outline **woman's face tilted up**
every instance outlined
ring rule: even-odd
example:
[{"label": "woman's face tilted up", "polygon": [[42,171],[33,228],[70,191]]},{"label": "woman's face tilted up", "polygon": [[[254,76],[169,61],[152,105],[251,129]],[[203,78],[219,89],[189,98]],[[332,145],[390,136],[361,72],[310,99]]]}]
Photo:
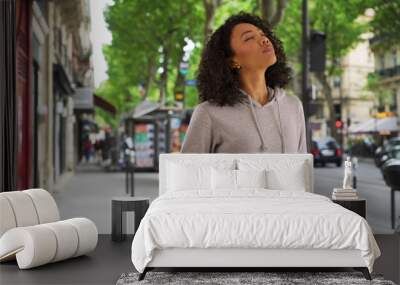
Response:
[{"label": "woman's face tilted up", "polygon": [[234,68],[240,68],[240,70],[253,71],[265,70],[276,62],[276,57],[273,45],[261,29],[254,25],[247,23],[239,23],[232,30],[230,42],[234,55],[231,59],[231,66]]}]

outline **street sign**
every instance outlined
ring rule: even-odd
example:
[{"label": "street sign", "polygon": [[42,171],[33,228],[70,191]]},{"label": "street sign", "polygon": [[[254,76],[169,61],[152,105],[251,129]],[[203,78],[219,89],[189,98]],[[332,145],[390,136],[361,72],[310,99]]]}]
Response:
[{"label": "street sign", "polygon": [[181,62],[180,65],[180,69],[188,69],[189,67],[189,63],[187,62]]},{"label": "street sign", "polygon": [[190,86],[196,86],[197,84],[197,80],[195,79],[190,79],[192,80],[187,80],[185,81],[185,85]]}]

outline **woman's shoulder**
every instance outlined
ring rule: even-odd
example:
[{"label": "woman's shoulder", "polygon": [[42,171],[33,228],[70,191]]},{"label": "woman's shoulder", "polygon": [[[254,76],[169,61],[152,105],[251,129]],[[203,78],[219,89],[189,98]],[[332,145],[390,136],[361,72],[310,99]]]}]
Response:
[{"label": "woman's shoulder", "polygon": [[211,106],[210,106],[211,104],[207,101],[203,101],[205,102],[202,102],[198,104],[194,107],[193,112],[204,114],[208,114]]},{"label": "woman's shoulder", "polygon": [[301,99],[298,96],[291,93],[280,87],[276,87],[276,90],[280,96],[284,99],[286,103],[295,106],[293,107],[298,107],[303,104],[302,103]]},{"label": "woman's shoulder", "polygon": [[209,109],[211,105],[212,104],[208,101],[204,101],[200,103],[196,106],[196,108],[203,109]]},{"label": "woman's shoulder", "polygon": [[211,118],[210,113],[211,113],[210,109],[210,105],[207,101],[203,101],[205,102],[202,102],[193,107],[192,116],[192,118],[204,120],[207,119],[209,120]]},{"label": "woman's shoulder", "polygon": [[224,105],[226,106],[220,106],[215,103],[208,101],[204,101],[195,106],[195,107],[193,111],[193,115],[195,115],[195,117],[205,117],[212,121],[228,120],[233,117],[237,117],[238,116],[238,112],[242,112],[243,111],[240,106],[240,104],[233,106]]},{"label": "woman's shoulder", "polygon": [[195,109],[198,109],[200,113],[201,112],[208,112],[211,114],[213,114],[213,112],[218,111],[220,112],[225,110],[227,109],[231,109],[232,107],[233,106],[223,105],[225,106],[220,106],[215,103],[208,101],[204,101],[196,105]]}]

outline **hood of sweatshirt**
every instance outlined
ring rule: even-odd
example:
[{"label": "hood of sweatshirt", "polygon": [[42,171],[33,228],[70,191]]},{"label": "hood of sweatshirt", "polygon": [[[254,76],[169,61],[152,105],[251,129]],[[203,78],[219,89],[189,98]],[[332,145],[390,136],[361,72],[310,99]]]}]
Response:
[{"label": "hood of sweatshirt", "polygon": [[[276,123],[277,123],[282,144],[282,153],[285,153],[285,143],[283,134],[282,129],[282,123],[279,105],[282,99],[286,94],[283,89],[276,87],[272,88],[267,86],[269,94],[268,102],[265,104],[272,104],[272,109]],[[261,153],[268,149],[265,142],[261,132],[259,121],[255,108],[262,108],[266,105],[263,106],[258,102],[253,99],[250,95],[243,90],[244,89],[238,88],[242,93],[247,96],[248,100],[244,105],[248,106],[254,120],[261,142]]]}]

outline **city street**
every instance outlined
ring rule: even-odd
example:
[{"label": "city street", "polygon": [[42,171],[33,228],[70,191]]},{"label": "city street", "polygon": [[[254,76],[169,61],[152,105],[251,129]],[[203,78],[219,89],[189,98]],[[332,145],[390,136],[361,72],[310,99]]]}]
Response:
[{"label": "city street", "polygon": [[[375,234],[387,234],[395,232],[391,229],[390,204],[390,189],[385,183],[379,169],[373,163],[372,159],[364,159],[359,161],[359,166],[356,170],[357,180],[357,189],[359,197],[367,200],[367,219]],[[330,197],[334,187],[341,187],[344,173],[343,167],[337,167],[333,164],[327,164],[327,167],[315,167],[314,172],[315,183],[314,188],[315,193],[321,194]],[[396,208],[398,217],[400,213],[400,192],[396,192]],[[397,219],[397,226],[399,223],[399,219]]]},{"label": "city street", "polygon": [[[70,218],[78,216],[83,216],[92,219],[96,224],[101,234],[111,234],[111,198],[114,196],[125,196],[125,174],[121,172],[104,172],[101,168],[96,165],[90,164],[82,164],[78,166],[77,173],[68,180],[54,195],[63,218]],[[371,160],[360,160],[357,172],[357,189],[360,197],[367,199],[367,219],[375,234],[390,234],[394,232],[391,228],[390,211],[390,189],[385,184],[378,168],[377,169]],[[341,187],[343,176],[343,167],[337,167],[333,164],[327,164],[326,168],[318,166],[314,168],[315,189],[315,193],[330,197],[333,187]],[[135,196],[149,197],[152,202],[158,195],[158,173],[135,173]],[[400,193],[397,193],[396,205],[398,216],[400,212]],[[396,224],[400,224],[398,220]]]}]

